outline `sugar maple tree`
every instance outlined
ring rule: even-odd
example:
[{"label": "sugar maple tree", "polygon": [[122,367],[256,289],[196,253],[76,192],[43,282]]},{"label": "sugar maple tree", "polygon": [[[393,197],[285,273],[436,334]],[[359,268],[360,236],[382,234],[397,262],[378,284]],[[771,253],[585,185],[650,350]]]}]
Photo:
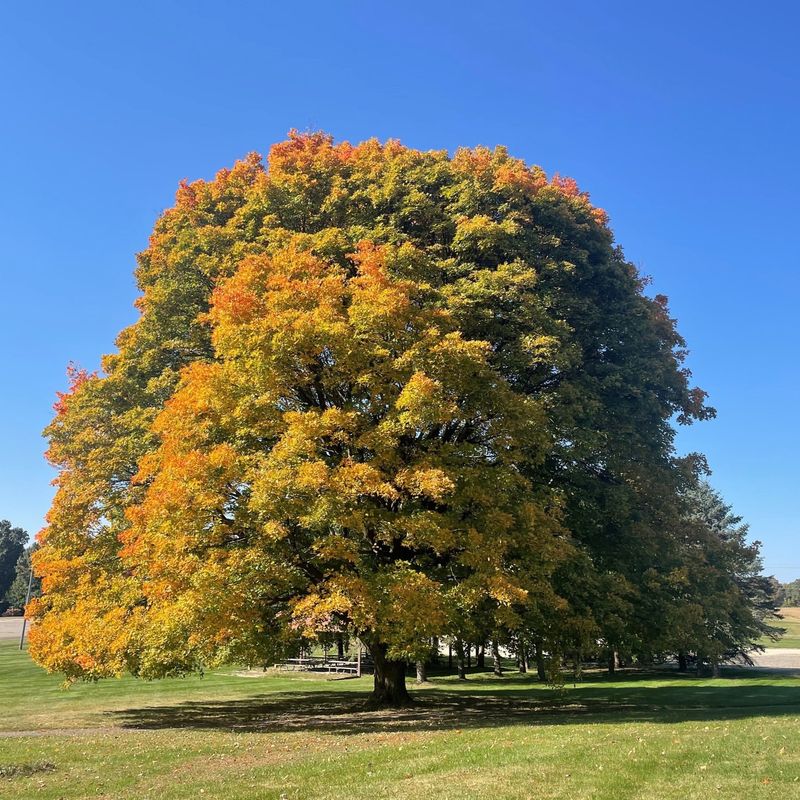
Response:
[{"label": "sugar maple tree", "polygon": [[682,472],[672,450],[672,417],[687,421],[710,414],[682,366],[683,344],[661,298],[647,298],[638,274],[615,247],[605,216],[571,180],[548,177],[497,148],[424,153],[390,143],[336,144],[324,134],[293,134],[270,151],[268,170],[255,155],[209,181],[180,185],[175,206],[162,216],[138,265],[141,318],[121,335],[98,376],[75,372],[49,429],[51,459],[59,468],[58,490],[35,560],[46,593],[33,606],[32,653],[39,662],[72,678],[95,678],[127,671],[156,678],[227,661],[263,659],[298,640],[345,628],[357,632],[375,657],[375,701],[405,702],[404,663],[428,651],[431,636],[526,627],[537,642],[575,631],[608,638],[639,635],[619,628],[619,607],[635,595],[642,565],[660,546],[665,511]]}]

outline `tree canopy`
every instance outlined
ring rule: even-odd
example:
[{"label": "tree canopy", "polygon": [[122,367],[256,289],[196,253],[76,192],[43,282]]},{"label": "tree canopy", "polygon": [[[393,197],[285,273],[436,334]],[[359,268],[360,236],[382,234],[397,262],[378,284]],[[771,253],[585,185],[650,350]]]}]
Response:
[{"label": "tree canopy", "polygon": [[615,244],[605,215],[574,182],[529,166],[500,149],[419,152],[395,142],[334,143],[326,134],[294,134],[271,149],[267,166],[254,154],[210,180],[180,184],[174,207],[163,213],[137,265],[139,320],[121,333],[98,375],[72,368],[70,389],[60,397],[49,429],[50,459],[59,468],[58,489],[35,560],[45,595],[33,605],[32,653],[39,662],[72,678],[95,678],[127,671],[156,678],[226,661],[263,659],[333,629],[354,631],[376,658],[376,699],[402,701],[402,663],[430,650],[430,636],[464,636],[476,629],[561,647],[603,642],[609,650],[652,651],[673,646],[653,622],[676,605],[675,575],[659,565],[685,566],[683,493],[695,482],[700,460],[675,456],[673,420],[683,424],[714,415],[684,365],[686,350],[663,297],[645,294],[646,282]]}]

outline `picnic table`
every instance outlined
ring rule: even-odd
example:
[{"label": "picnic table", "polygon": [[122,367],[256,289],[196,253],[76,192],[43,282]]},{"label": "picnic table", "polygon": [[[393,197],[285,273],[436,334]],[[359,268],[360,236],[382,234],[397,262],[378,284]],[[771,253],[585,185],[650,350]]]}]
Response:
[{"label": "picnic table", "polygon": [[363,672],[372,672],[372,660],[363,657],[357,661],[314,657],[306,657],[304,658],[290,658],[273,665],[277,669],[295,671],[311,671],[333,673],[340,673],[357,675]]}]

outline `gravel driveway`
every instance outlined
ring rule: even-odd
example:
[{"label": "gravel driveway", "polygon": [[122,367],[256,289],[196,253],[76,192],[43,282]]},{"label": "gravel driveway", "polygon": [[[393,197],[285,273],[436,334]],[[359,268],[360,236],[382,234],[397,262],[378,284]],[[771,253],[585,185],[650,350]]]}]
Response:
[{"label": "gravel driveway", "polygon": [[15,639],[19,639],[23,621],[21,617],[0,617],[0,640]]},{"label": "gravel driveway", "polygon": [[750,655],[756,667],[776,669],[791,669],[800,670],[800,649],[788,648],[767,648],[763,653]]}]

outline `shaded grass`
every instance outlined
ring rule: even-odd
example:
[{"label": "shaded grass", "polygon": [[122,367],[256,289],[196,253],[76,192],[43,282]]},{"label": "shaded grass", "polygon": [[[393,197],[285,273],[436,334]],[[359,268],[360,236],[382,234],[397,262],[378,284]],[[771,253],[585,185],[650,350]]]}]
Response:
[{"label": "shaded grass", "polygon": [[670,722],[744,719],[766,713],[775,717],[800,715],[800,683],[763,675],[703,681],[681,676],[635,675],[611,681],[600,678],[558,692],[529,679],[495,679],[473,676],[468,682],[440,678],[435,684],[414,690],[414,706],[395,710],[373,711],[362,697],[333,689],[311,693],[301,690],[254,694],[244,699],[199,702],[187,701],[174,705],[132,708],[107,713],[110,721],[126,729],[155,730],[172,728],[276,733],[311,732],[345,737],[378,732],[408,732],[478,728],[572,724],[588,719],[609,724],[625,724],[635,721]]},{"label": "shaded grass", "polygon": [[497,798],[736,798],[756,792],[760,798],[786,798],[800,795],[800,678],[730,670],[721,680],[700,680],[674,673],[620,674],[612,680],[594,674],[561,692],[539,685],[532,676],[473,674],[466,683],[444,676],[413,692],[417,704],[401,711],[367,711],[364,702],[370,679],[330,681],[318,676],[279,675],[248,679],[226,672],[147,684],[129,678],[62,690],[56,677],[47,676],[11,646],[0,644],[0,739],[0,764],[53,763],[56,771],[0,780],[0,797],[82,798],[163,798],[167,800],[207,797],[234,800],[273,798],[461,798],[477,792]]}]

